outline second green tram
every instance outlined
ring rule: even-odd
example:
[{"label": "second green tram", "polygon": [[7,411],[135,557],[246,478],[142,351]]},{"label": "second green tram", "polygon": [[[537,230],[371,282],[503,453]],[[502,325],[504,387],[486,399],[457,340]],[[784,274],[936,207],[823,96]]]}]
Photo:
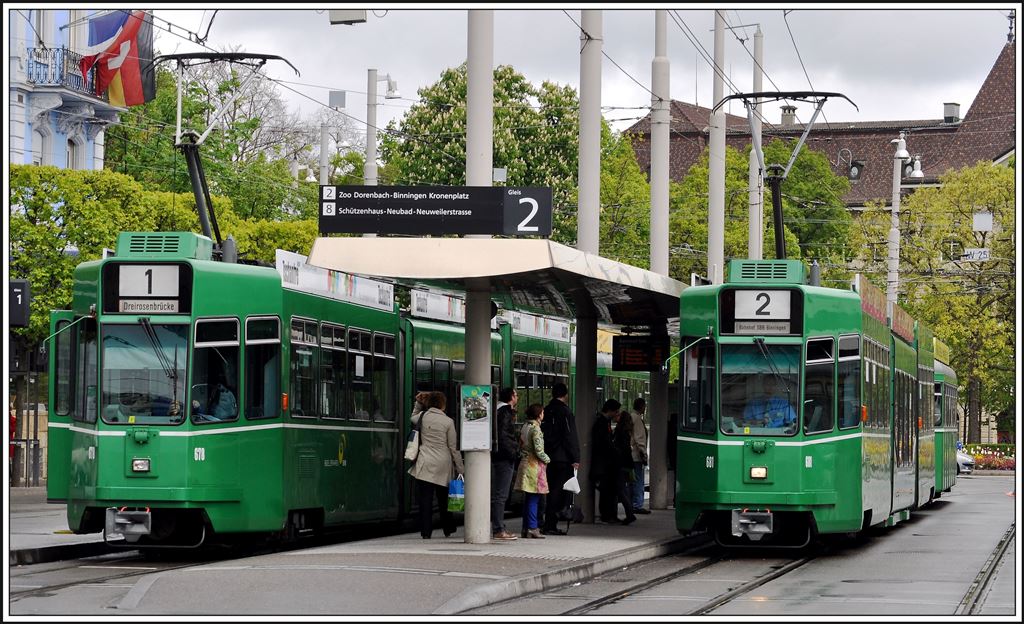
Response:
[{"label": "second green tram", "polygon": [[898,307],[887,317],[885,294],[858,275],[850,291],[807,285],[805,266],[797,260],[731,261],[725,284],[691,287],[682,293],[680,311],[682,413],[678,422],[676,520],[680,532],[707,528],[721,545],[801,547],[820,534],[857,532],[874,525],[892,524],[908,517],[909,511],[935,497],[934,430],[924,423],[925,386],[932,387],[932,348],[918,349],[918,342],[931,341],[931,333]]}]

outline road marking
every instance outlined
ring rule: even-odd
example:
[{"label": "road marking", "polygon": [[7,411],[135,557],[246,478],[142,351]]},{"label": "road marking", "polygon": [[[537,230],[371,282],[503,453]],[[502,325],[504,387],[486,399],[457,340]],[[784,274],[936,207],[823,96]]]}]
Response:
[{"label": "road marking", "polygon": [[162,572],[155,574],[150,574],[142,577],[115,607],[118,609],[135,609],[153,584],[162,576]]},{"label": "road marking", "polygon": [[103,566],[87,565],[77,566],[83,569],[105,569],[114,570],[118,569],[123,570],[156,570],[159,568],[153,567],[144,567],[122,566]]}]

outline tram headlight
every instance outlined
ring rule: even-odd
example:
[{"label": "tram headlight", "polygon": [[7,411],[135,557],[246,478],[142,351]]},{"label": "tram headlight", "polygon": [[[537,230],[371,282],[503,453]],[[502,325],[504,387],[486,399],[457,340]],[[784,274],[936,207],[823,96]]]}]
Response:
[{"label": "tram headlight", "polygon": [[150,458],[133,458],[132,463],[132,472],[150,472]]},{"label": "tram headlight", "polygon": [[767,467],[761,466],[754,466],[750,468],[750,479],[767,479]]}]

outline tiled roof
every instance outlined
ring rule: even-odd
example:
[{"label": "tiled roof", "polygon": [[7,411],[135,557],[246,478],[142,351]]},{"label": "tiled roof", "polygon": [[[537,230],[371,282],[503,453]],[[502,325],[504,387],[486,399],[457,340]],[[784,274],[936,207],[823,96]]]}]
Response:
[{"label": "tiled roof", "polygon": [[[933,182],[946,171],[972,165],[979,161],[993,162],[1015,149],[1016,83],[1015,42],[1005,45],[963,120],[946,124],[942,119],[815,123],[807,139],[807,146],[826,154],[836,175],[848,175],[851,160],[861,163],[862,172],[843,199],[849,206],[861,205],[871,200],[891,201],[894,148],[891,143],[904,130],[907,134],[907,148],[911,155],[920,156],[925,178],[922,183]],[[698,159],[707,145],[710,109],[673,100],[670,140],[670,178],[678,182]],[[746,117],[727,115],[727,145],[745,151],[749,145],[750,130]],[[643,136],[645,140],[635,143],[639,163],[645,170],[649,165],[649,149],[650,115],[625,131]],[[805,128],[803,124],[766,124],[763,130],[765,142],[774,136],[798,138]]]}]

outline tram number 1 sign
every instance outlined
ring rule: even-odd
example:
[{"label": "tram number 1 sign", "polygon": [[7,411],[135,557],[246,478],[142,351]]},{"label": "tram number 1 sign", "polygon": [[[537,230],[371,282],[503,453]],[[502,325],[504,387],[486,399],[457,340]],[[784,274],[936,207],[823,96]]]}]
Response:
[{"label": "tram number 1 sign", "polygon": [[319,228],[321,234],[338,233],[366,233],[420,235],[480,234],[519,236],[550,236],[552,229],[552,193],[549,187],[532,187],[339,186],[320,186],[320,205]]}]

